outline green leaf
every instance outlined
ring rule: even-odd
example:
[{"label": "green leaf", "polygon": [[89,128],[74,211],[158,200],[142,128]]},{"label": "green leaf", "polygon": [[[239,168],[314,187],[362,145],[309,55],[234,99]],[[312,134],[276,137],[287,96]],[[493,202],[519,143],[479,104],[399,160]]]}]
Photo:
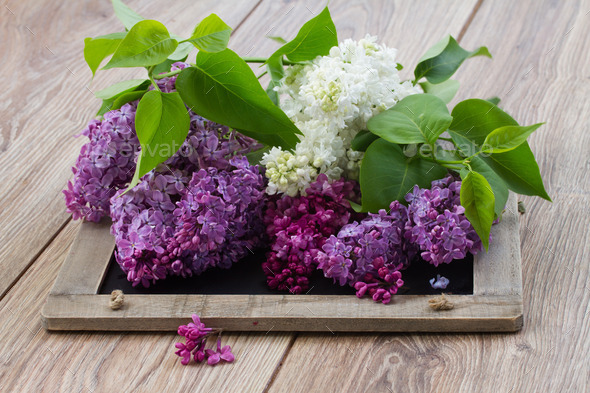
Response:
[{"label": "green leaf", "polygon": [[453,119],[449,113],[445,103],[439,98],[430,94],[417,94],[408,96],[389,109],[375,116],[369,120],[367,127],[370,131],[393,143],[403,144],[414,143],[425,143],[432,144],[443,131],[447,130]]},{"label": "green leaf", "polygon": [[271,79],[266,90],[267,94],[273,103],[278,106],[279,104],[279,98],[278,93],[273,89],[277,86],[279,86],[280,82],[284,75],[284,69],[282,59],[282,57],[276,57],[269,60],[266,64],[267,70],[269,74]]},{"label": "green leaf", "polygon": [[85,38],[84,43],[84,58],[92,72],[94,78],[94,76],[101,63],[105,58],[114,53],[126,34],[125,32],[118,32],[120,33],[115,33],[92,38]]},{"label": "green leaf", "polygon": [[379,137],[371,132],[366,130],[360,130],[357,134],[353,139],[351,143],[351,149],[358,151],[366,151],[369,146]]},{"label": "green leaf", "polygon": [[137,23],[145,19],[119,0],[112,0],[114,11],[119,20],[121,21],[127,30],[129,30]]},{"label": "green leaf", "polygon": [[488,134],[483,144],[485,154],[486,153],[503,153],[514,149],[523,144],[531,133],[545,123],[539,123],[529,126],[506,126],[498,128]]},{"label": "green leaf", "polygon": [[419,83],[425,93],[431,94],[436,96],[448,104],[453,98],[456,94],[459,88],[460,84],[458,81],[450,79],[446,81],[438,84],[433,84],[427,81]]},{"label": "green leaf", "polygon": [[133,80],[128,80],[117,83],[95,93],[95,96],[100,99],[106,100],[114,98],[122,94],[136,89],[138,86],[146,84],[146,81],[149,85],[149,80],[143,79],[131,79]]},{"label": "green leaf", "polygon": [[195,28],[191,37],[185,42],[190,42],[197,48],[202,51],[209,52],[218,52],[226,49],[232,29],[220,18],[215,14],[211,14],[202,20]]},{"label": "green leaf", "polygon": [[369,146],[361,163],[360,178],[362,201],[362,212],[375,212],[381,209],[388,209],[391,202],[395,200],[405,203],[404,197],[416,185],[423,187],[430,187],[432,181],[444,177],[448,170],[438,165],[424,160],[417,157],[409,158],[404,155],[399,145],[390,143],[383,139],[378,139]]},{"label": "green leaf", "polygon": [[114,100],[112,105],[111,110],[119,109],[124,105],[130,102],[138,100],[142,98],[144,94],[148,92],[148,90],[138,90],[124,93],[119,96]]},{"label": "green leaf", "polygon": [[136,185],[141,177],[172,156],[181,146],[188,134],[190,118],[183,102],[179,94],[175,92],[171,93],[163,93],[159,91],[153,90],[146,93],[138,104],[135,120],[137,134],[141,147],[141,151],[134,176],[129,188]]},{"label": "green leaf", "polygon": [[482,99],[469,99],[460,102],[454,107],[451,113],[453,120],[449,128],[467,137],[478,145],[482,145],[485,139],[490,132],[497,128],[505,126],[518,126],[518,123],[509,115],[494,104]]},{"label": "green leaf", "polygon": [[175,50],[179,43],[174,39],[170,38],[168,31],[164,25],[154,20],[144,20],[135,24],[127,34],[113,55],[111,59],[103,69],[108,69],[118,67],[147,67],[159,64],[166,60]]},{"label": "green leaf", "polygon": [[327,6],[321,13],[304,24],[299,31],[296,37],[273,53],[270,58],[282,57],[284,55],[290,60],[296,62],[301,62],[311,60],[319,56],[327,55],[332,47],[338,45],[337,32]]},{"label": "green leaf", "polygon": [[[131,80],[118,83],[100,91],[94,94],[98,98],[102,99],[102,104],[96,116],[102,116],[107,112],[113,110],[118,109],[125,104],[138,99],[145,94],[147,88],[150,84],[150,80]],[[138,90],[142,92],[138,95]]]},{"label": "green leaf", "polygon": [[[552,201],[544,187],[537,163],[527,142],[526,141],[517,148],[503,153],[495,153],[486,157],[480,156],[482,160],[500,176],[510,189],[517,193],[528,195],[537,195],[547,200]],[[465,137],[474,143],[475,150],[470,155],[480,150],[488,134],[498,128],[506,126],[519,126],[515,120],[495,105],[487,101],[479,99],[471,99],[460,102],[452,111],[453,121],[450,127],[457,134]],[[460,143],[452,132],[451,134],[456,144]],[[462,150],[470,146],[458,147]]]},{"label": "green leaf", "polygon": [[545,189],[536,160],[527,142],[525,142],[515,149],[504,153],[491,154],[489,157],[481,157],[506,183],[510,189],[517,193],[525,195],[537,195],[549,201],[552,201]]},{"label": "green leaf", "polygon": [[[187,58],[190,53],[190,52],[194,50],[194,46],[191,43],[187,42],[180,42],[175,50],[168,58],[168,60],[172,60],[174,62],[179,61],[183,61]],[[176,35],[171,37],[178,41],[179,41],[179,37],[178,39]]]},{"label": "green leaf", "polygon": [[[174,60],[170,58],[167,59],[161,63],[153,67],[152,71],[152,75],[157,75],[161,73],[166,73],[171,71],[171,68],[172,64],[178,61],[185,61],[186,57],[178,60]],[[192,45],[190,45],[191,47],[192,49]]]},{"label": "green leaf", "polygon": [[110,100],[102,100],[101,106],[97,112],[96,114],[97,116],[101,116],[105,114],[107,112],[113,109],[113,104],[114,100],[112,99],[108,99]]},{"label": "green leaf", "polygon": [[277,36],[265,36],[268,38],[280,44],[286,44],[287,42],[283,37]]},{"label": "green leaf", "polygon": [[[508,188],[506,184],[502,179],[480,156],[471,158],[470,165],[473,170],[484,176],[490,185],[495,197],[495,204],[494,209],[496,219],[501,216],[506,204],[509,194]],[[462,150],[466,156],[470,156],[479,149],[472,141],[465,137],[450,130],[449,133],[455,142]]]},{"label": "green leaf", "polygon": [[471,52],[462,48],[453,37],[449,35],[429,49],[423,57],[419,61],[414,71],[415,79],[417,81],[424,77],[431,83],[436,84],[443,82],[450,78],[467,58],[478,56],[486,56],[492,58],[486,47],[481,47]]},{"label": "green leaf", "polygon": [[299,140],[297,136],[300,132],[283,111],[274,105],[260,85],[259,81],[244,60],[230,49],[215,53],[198,52],[196,60],[196,66],[185,68],[179,75],[176,82],[176,87],[185,103],[197,113],[210,120],[235,128],[267,145],[274,146],[281,146],[291,150]]},{"label": "green leaf", "polygon": [[501,101],[501,99],[499,97],[495,96],[487,99],[485,100],[495,105],[498,105]]},{"label": "green leaf", "polygon": [[271,147],[269,146],[265,146],[257,150],[247,153],[246,156],[250,165],[258,165],[262,159],[263,155],[269,151],[270,151]]},{"label": "green leaf", "polygon": [[469,172],[462,180],[460,195],[460,200],[461,204],[465,209],[465,215],[471,223],[481,240],[486,251],[488,250],[489,242],[489,236],[494,217],[494,194],[489,183],[487,181],[484,176],[476,172]]}]

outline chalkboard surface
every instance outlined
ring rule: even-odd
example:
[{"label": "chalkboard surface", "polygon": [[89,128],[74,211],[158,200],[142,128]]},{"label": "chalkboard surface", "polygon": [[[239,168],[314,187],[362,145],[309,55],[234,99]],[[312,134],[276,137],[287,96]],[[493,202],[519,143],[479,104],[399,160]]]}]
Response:
[{"label": "chalkboard surface", "polygon": [[[290,294],[269,289],[266,283],[266,278],[262,271],[261,262],[265,257],[265,251],[259,251],[232,265],[232,269],[212,269],[199,276],[185,278],[173,276],[157,282],[148,288],[134,287],[127,281],[126,276],[117,264],[113,255],[100,290],[98,294],[107,294],[116,289],[121,289],[126,294]],[[434,294],[442,292],[449,294],[473,294],[473,256],[469,253],[467,258],[436,267],[422,260],[415,260],[410,267],[402,271],[402,279],[406,282],[397,294],[419,295]],[[349,294],[354,295],[354,289],[348,286],[341,287],[330,279],[323,277],[322,271],[316,271],[311,280],[309,293],[316,295],[342,295]],[[443,291],[433,289],[429,283],[430,279],[435,278],[439,274],[451,280],[447,288]]]}]

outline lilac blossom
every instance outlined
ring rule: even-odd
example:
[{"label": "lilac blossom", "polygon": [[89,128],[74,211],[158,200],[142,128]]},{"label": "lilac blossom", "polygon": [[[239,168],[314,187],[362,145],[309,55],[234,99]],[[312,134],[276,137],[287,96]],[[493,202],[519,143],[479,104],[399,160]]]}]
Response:
[{"label": "lilac blossom", "polygon": [[207,328],[197,315],[193,313],[192,318],[193,322],[186,325],[179,326],[178,330],[178,334],[185,337],[185,343],[175,343],[177,351],[174,353],[182,358],[181,363],[185,365],[189,364],[192,356],[195,362],[199,363],[207,359],[208,365],[215,365],[221,361],[230,362],[234,361],[234,356],[229,345],[222,347],[220,339],[217,340],[217,350],[209,349],[205,348],[207,338],[212,334],[220,331],[211,328]]},{"label": "lilac blossom", "polygon": [[89,138],[89,142],[82,146],[80,153],[75,165],[72,169],[74,176],[68,183],[64,192],[67,209],[74,219],[85,219],[89,221],[97,222],[110,211],[110,198],[130,181],[134,173],[135,167],[136,154],[139,148],[139,142],[135,133],[134,122],[136,104],[127,104],[119,109],[107,112],[102,120],[92,120],[80,134]]},{"label": "lilac blossom", "polygon": [[454,260],[465,258],[468,252],[475,254],[482,250],[482,243],[471,224],[464,214],[465,210],[460,204],[460,195],[461,181],[450,175],[442,179],[433,181],[431,189],[425,189],[415,186],[412,192],[406,195],[406,200],[409,204],[408,209],[408,215],[409,219],[406,226],[405,237],[411,242],[417,245],[421,252],[421,257],[435,266],[444,263],[449,263]]},{"label": "lilac blossom", "polygon": [[212,267],[228,268],[260,245],[263,232],[264,180],[257,166],[250,166],[244,157],[235,157],[230,160],[228,169],[219,170],[214,167],[201,169],[189,176],[189,172],[176,169],[165,172],[149,172],[136,187],[126,193],[119,191],[112,199],[111,216],[113,220],[111,231],[115,237],[117,247],[115,253],[117,261],[133,285],[147,286],[170,275],[192,276]]},{"label": "lilac blossom", "polygon": [[269,201],[265,216],[266,231],[270,241],[271,250],[262,266],[267,278],[267,282],[270,288],[291,292],[295,294],[305,292],[309,287],[309,278],[317,266],[316,257],[328,237],[336,233],[342,226],[348,222],[353,212],[348,201],[356,198],[356,184],[348,181],[330,181],[325,174],[320,174],[306,191],[306,195],[297,197],[283,196]]},{"label": "lilac blossom", "polygon": [[325,277],[331,278],[340,284],[353,286],[357,291],[358,298],[368,294],[376,301],[387,303],[403,284],[400,270],[407,267],[416,253],[416,248],[404,238],[404,232],[407,220],[407,209],[396,200],[390,205],[390,211],[381,210],[376,214],[369,213],[368,217],[359,222],[354,222],[344,226],[336,236],[332,235],[325,243],[317,256],[318,268],[323,270]]},{"label": "lilac blossom", "polygon": [[446,289],[450,281],[446,277],[442,276],[438,273],[436,278],[433,278],[429,281],[433,289]]}]

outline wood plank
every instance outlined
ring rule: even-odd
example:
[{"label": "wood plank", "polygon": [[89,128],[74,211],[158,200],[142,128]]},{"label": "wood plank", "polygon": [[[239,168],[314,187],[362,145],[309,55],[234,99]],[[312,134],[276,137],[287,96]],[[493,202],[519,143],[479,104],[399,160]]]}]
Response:
[{"label": "wood plank", "polygon": [[[139,77],[142,72],[133,70],[109,70],[98,74],[94,84],[87,89],[92,75],[82,57],[84,37],[123,30],[108,1],[77,2],[65,4],[44,0],[32,3],[25,1],[9,1],[0,8],[0,51],[4,55],[1,79],[5,97],[0,105],[0,176],[3,180],[0,186],[0,236],[0,268],[4,274],[0,284],[0,298],[65,223],[68,219],[61,191],[71,176],[70,168],[74,163],[84,138],[73,138],[93,116],[99,105],[92,92],[125,78]],[[189,34],[202,17],[210,12],[219,13],[231,26],[237,26],[257,4],[257,0],[240,1],[236,3],[213,1],[176,1],[166,5],[145,0],[126,2],[143,16],[159,19],[178,34]]]},{"label": "wood plank", "polygon": [[547,1],[485,1],[467,31],[462,44],[468,48],[483,44],[488,45],[494,57],[493,61],[477,58],[468,61],[457,77],[462,82],[461,97],[486,97],[497,95],[503,100],[501,105],[519,121],[528,124],[545,120],[549,123],[531,137],[531,146],[538,159],[553,204],[529,197],[524,198],[528,211],[521,220],[521,239],[523,262],[525,321],[522,332],[510,335],[372,335],[326,334],[322,336],[308,334],[299,336],[272,385],[270,391],[304,392],[318,386],[337,386],[348,391],[376,391],[427,392],[433,391],[478,392],[502,391],[507,392],[570,391],[581,392],[590,390],[590,365],[586,359],[590,349],[590,285],[588,281],[590,258],[588,223],[590,219],[590,179],[587,175],[590,135],[584,127],[590,114],[588,74],[590,76],[590,26],[588,19],[589,1],[558,3]]},{"label": "wood plank", "polygon": [[[71,249],[51,291],[49,296],[61,295],[96,294],[103,280],[105,268],[109,263],[115,247],[115,238],[110,232],[110,227],[112,222],[110,218],[106,217],[99,223],[82,222]],[[76,266],[76,261],[85,261],[83,265]]]},{"label": "wood plank", "polygon": [[372,302],[368,299],[358,300],[354,296],[316,295],[297,296],[283,295],[126,295],[124,307],[114,311],[109,308],[109,295],[62,295],[50,295],[42,313],[45,327],[51,330],[145,331],[174,331],[193,313],[198,313],[204,323],[229,331],[295,331],[406,332],[491,332],[519,330],[522,326],[522,297],[515,295],[493,296],[449,295],[449,300],[455,305],[452,311],[438,312],[431,309],[427,302],[433,296],[421,295],[410,296],[400,295],[388,306]]},{"label": "wood plank", "polygon": [[39,312],[79,227],[79,223],[70,223],[39,258],[25,275],[0,303],[0,318],[3,327],[0,331],[0,391],[7,389],[22,391],[82,391],[86,389],[97,392],[110,391],[165,391],[171,387],[183,391],[251,391],[261,391],[292,340],[292,335],[272,332],[255,334],[243,333],[224,333],[224,343],[231,344],[236,353],[236,361],[233,365],[183,367],[174,353],[174,343],[181,340],[174,334],[132,334],[50,333],[41,328]]},{"label": "wood plank", "polygon": [[[515,194],[510,192],[506,205],[506,209],[499,224],[493,226],[491,233],[493,239],[488,252],[477,254],[474,261],[474,295],[513,295],[522,298],[522,287],[521,260],[519,228],[519,214],[517,210],[517,198]],[[518,261],[510,264],[509,261]]]}]

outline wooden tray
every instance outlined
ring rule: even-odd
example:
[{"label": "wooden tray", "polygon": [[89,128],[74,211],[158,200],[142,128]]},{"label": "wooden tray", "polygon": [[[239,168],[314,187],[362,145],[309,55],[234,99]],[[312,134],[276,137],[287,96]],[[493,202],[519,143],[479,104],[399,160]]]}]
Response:
[{"label": "wooden tray", "polygon": [[294,331],[437,332],[489,332],[518,331],[522,326],[522,293],[519,227],[515,195],[511,194],[501,223],[492,227],[493,240],[487,253],[479,253],[474,260],[473,295],[448,295],[455,309],[444,311],[434,311],[427,304],[432,295],[398,295],[387,305],[346,295],[126,295],[123,307],[118,310],[109,309],[109,295],[97,295],[114,249],[114,239],[109,230],[110,219],[97,224],[84,222],[43,308],[41,315],[44,327],[49,330],[152,331],[175,331],[179,325],[189,322],[192,313],[197,313],[207,325],[231,331]]}]

